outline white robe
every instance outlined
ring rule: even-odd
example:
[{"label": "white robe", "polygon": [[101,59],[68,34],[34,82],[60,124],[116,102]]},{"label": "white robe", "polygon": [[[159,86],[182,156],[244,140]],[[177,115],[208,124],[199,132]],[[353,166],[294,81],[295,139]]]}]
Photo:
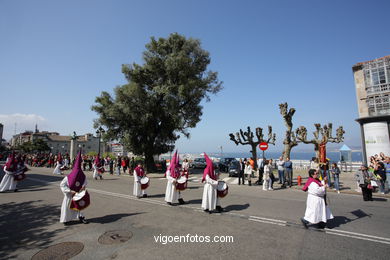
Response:
[{"label": "white robe", "polygon": [[[71,221],[77,219],[81,216],[83,216],[81,212],[82,211],[78,211],[70,209],[70,205],[72,198],[72,194],[68,184],[68,180],[67,175],[62,181],[60,185],[60,187],[64,195],[64,198],[62,203],[61,210],[60,222],[62,223]],[[83,186],[85,187],[87,184],[87,179],[85,179]]]},{"label": "white robe", "polygon": [[146,194],[145,190],[141,190],[141,182],[140,184],[141,177],[138,176],[135,170],[134,169],[133,175],[134,179],[133,194],[133,195],[137,197],[141,197],[144,194]]},{"label": "white robe", "polygon": [[165,196],[165,201],[167,202],[174,203],[178,203],[178,199],[180,198],[180,194],[178,190],[176,188],[176,182],[174,182],[176,179],[170,176],[170,172],[171,171],[167,170],[166,175],[167,180],[167,184]]},{"label": "white robe", "polygon": [[97,179],[99,176],[99,179],[102,174],[98,172],[98,167],[97,169],[95,162],[93,165],[94,172],[93,173],[93,178]]},{"label": "white robe", "polygon": [[328,219],[333,219],[333,216],[329,208],[325,204],[324,196],[325,194],[325,186],[319,186],[317,183],[313,182],[308,187],[308,191],[307,204],[304,219],[310,223],[315,224],[320,222],[324,222],[326,223]]},{"label": "white robe", "polygon": [[62,174],[61,170],[59,169],[63,166],[62,165],[61,163],[57,161],[56,166],[53,172],[53,174],[60,174],[58,175]]},{"label": "white robe", "polygon": [[207,175],[206,174],[204,189],[203,193],[202,204],[201,206],[203,210],[215,210],[217,205],[218,207],[219,205],[219,199],[217,195],[217,189],[218,181],[214,180]]},{"label": "white robe", "polygon": [[0,192],[6,191],[9,190],[14,190],[16,189],[17,181],[14,180],[15,173],[6,170],[6,166],[4,166],[4,170],[3,168],[5,174],[0,184]]}]

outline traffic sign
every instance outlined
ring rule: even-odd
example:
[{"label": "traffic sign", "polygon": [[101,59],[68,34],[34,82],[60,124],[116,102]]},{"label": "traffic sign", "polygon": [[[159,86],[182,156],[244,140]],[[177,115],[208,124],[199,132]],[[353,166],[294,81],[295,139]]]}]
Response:
[{"label": "traffic sign", "polygon": [[268,143],[266,142],[261,142],[259,145],[260,150],[264,151],[268,149]]}]

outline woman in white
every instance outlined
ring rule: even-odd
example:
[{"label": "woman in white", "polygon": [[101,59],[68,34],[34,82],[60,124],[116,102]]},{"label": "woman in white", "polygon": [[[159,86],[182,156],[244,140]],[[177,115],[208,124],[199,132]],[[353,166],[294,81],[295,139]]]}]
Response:
[{"label": "woman in white", "polygon": [[273,174],[273,170],[272,166],[270,162],[273,162],[270,160],[265,160],[264,165],[263,183],[263,190],[273,190],[272,185],[272,180],[271,175]]},{"label": "woman in white", "polygon": [[245,178],[248,182],[249,184],[247,185],[251,186],[251,176],[253,171],[252,166],[251,166],[249,161],[246,161],[245,163],[245,167],[244,172]]},{"label": "woman in white", "polygon": [[308,223],[314,224],[318,224],[320,228],[324,228],[328,219],[333,219],[333,216],[330,210],[326,204],[326,191],[325,180],[319,181],[318,176],[319,178],[318,170],[310,169],[309,172],[309,178],[302,190],[308,192],[305,215],[301,220],[305,228],[308,228]]},{"label": "woman in white", "polygon": [[216,209],[219,213],[223,211],[223,209],[220,205],[220,201],[217,195],[218,177],[218,176],[215,172],[213,163],[209,157],[205,154],[204,154],[206,161],[207,166],[206,167],[203,175],[202,182],[205,182],[202,200],[202,203],[201,208],[206,212],[212,213],[211,212]]}]

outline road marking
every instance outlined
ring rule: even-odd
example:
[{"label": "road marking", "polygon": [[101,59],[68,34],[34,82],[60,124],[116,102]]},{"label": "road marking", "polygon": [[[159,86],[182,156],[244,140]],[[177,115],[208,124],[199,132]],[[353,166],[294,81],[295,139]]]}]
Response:
[{"label": "road marking", "polygon": [[[326,228],[325,231],[326,234],[335,235],[339,236],[352,238],[369,241],[377,243],[388,244],[390,245],[390,238],[376,236],[359,233],[334,229],[330,229]],[[87,190],[94,192],[105,195],[127,199],[129,199],[140,202],[144,202],[157,205],[168,207],[172,207],[164,202],[157,200],[146,198],[138,199],[136,196],[112,192],[90,188]],[[223,215],[228,215],[244,218],[250,221],[266,224],[269,224],[281,226],[292,226],[286,221],[256,216],[249,216],[231,212],[223,213]],[[30,180],[46,184],[52,185],[56,185],[60,182],[56,181],[51,182],[29,177]],[[204,211],[200,208],[187,205],[181,205],[178,207],[188,208],[198,212]],[[295,223],[290,223],[299,226],[301,226]]]}]

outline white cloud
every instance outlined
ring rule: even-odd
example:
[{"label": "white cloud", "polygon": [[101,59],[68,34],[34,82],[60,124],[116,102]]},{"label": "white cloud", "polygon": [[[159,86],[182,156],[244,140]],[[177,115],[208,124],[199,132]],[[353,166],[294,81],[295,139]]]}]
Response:
[{"label": "white cloud", "polygon": [[4,114],[0,114],[0,123],[4,124],[3,137],[4,139],[9,140],[15,133],[15,129],[17,134],[26,130],[35,130],[35,125],[38,124],[38,129],[42,128],[47,126],[47,122],[45,118],[39,115],[33,114],[24,114],[16,113],[14,114],[10,114],[8,115]]}]

